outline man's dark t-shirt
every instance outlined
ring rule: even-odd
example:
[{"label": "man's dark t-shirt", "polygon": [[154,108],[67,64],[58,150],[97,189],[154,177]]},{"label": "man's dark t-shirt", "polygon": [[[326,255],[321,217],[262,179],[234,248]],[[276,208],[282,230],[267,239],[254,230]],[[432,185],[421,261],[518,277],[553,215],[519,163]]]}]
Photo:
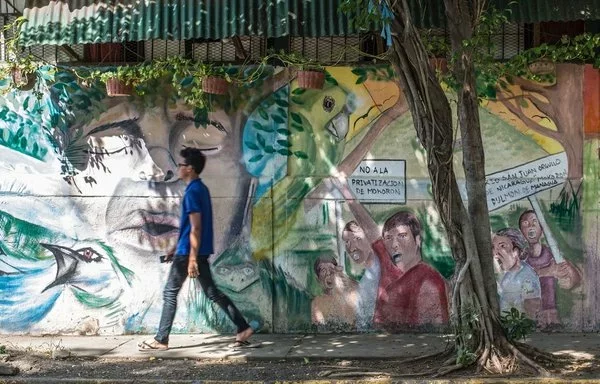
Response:
[{"label": "man's dark t-shirt", "polygon": [[185,191],[181,207],[180,231],[175,255],[182,257],[188,257],[190,252],[190,235],[191,227],[189,215],[192,213],[200,213],[201,222],[200,246],[197,257],[208,257],[214,252],[213,237],[213,227],[212,208],[210,194],[208,189],[201,179],[195,179],[188,184]]}]

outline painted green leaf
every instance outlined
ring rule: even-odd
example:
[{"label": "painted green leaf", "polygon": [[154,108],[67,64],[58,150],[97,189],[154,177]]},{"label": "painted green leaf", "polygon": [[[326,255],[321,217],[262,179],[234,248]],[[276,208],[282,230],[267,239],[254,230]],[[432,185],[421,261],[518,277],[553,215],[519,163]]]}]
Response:
[{"label": "painted green leaf", "polygon": [[253,121],[252,123],[252,127],[257,130],[263,130],[263,127],[261,123],[257,121]]},{"label": "painted green leaf", "polygon": [[301,98],[297,97],[292,97],[291,100],[294,104],[301,105],[305,104],[304,103],[304,102]]},{"label": "painted green leaf", "polygon": [[289,105],[288,101],[285,99],[276,99],[275,102],[278,105],[285,108],[286,107],[290,106]]},{"label": "painted green leaf", "polygon": [[294,122],[291,126],[291,127],[300,132],[303,132],[304,130],[303,126],[295,123]]},{"label": "painted green leaf", "polygon": [[100,308],[105,307],[111,304],[117,300],[118,296],[112,297],[104,297],[95,294],[89,293],[81,289],[75,287],[71,287],[71,290],[78,301],[88,307],[93,308]]},{"label": "painted green leaf", "polygon": [[351,72],[356,75],[360,77],[361,76],[366,76],[366,70],[364,68],[360,67],[356,68],[353,68]]},{"label": "painted green leaf", "polygon": [[23,109],[28,109],[30,98],[30,96],[28,96],[28,98],[27,96],[23,102]]},{"label": "painted green leaf", "polygon": [[253,163],[254,162],[260,161],[263,157],[263,155],[261,154],[257,154],[259,155],[256,155],[249,159],[249,162]]},{"label": "painted green leaf", "polygon": [[246,147],[253,150],[257,150],[260,148],[254,143],[249,141],[245,141],[244,143]]},{"label": "painted green leaf", "polygon": [[305,93],[306,91],[306,89],[302,88],[297,88],[292,91],[292,95],[301,95]]},{"label": "painted green leaf", "polygon": [[275,123],[279,124],[283,124],[285,123],[285,119],[278,115],[273,115],[272,118]]},{"label": "painted green leaf", "polygon": [[269,115],[268,114],[264,109],[259,107],[258,110],[259,115],[264,119],[267,120],[269,119]]},{"label": "painted green leaf", "polygon": [[287,140],[277,140],[277,143],[282,146],[285,147],[290,147],[293,145]]},{"label": "painted green leaf", "polygon": [[265,140],[262,135],[258,134],[256,136],[258,144],[262,147],[264,147],[266,143]]},{"label": "painted green leaf", "polygon": [[326,72],[325,75],[325,81],[332,85],[337,86],[338,84],[337,80],[328,72]]},{"label": "painted green leaf", "polygon": [[302,125],[302,117],[298,113],[292,112],[290,114],[291,119],[296,123]]},{"label": "painted green leaf", "polygon": [[274,147],[270,146],[265,146],[264,149],[265,152],[269,154],[275,153],[275,151]]},{"label": "painted green leaf", "polygon": [[367,79],[366,74],[365,76],[361,76],[356,80],[356,84],[360,84],[364,83]]},{"label": "painted green leaf", "polygon": [[309,159],[308,158],[307,154],[301,151],[295,151],[293,154],[299,158],[305,159]]},{"label": "painted green leaf", "polygon": [[287,156],[293,155],[292,154],[292,152],[290,150],[286,149],[279,149],[277,152],[282,155]]},{"label": "painted green leaf", "polygon": [[277,133],[284,135],[288,135],[289,133],[288,129],[282,128],[281,129],[277,129]]}]

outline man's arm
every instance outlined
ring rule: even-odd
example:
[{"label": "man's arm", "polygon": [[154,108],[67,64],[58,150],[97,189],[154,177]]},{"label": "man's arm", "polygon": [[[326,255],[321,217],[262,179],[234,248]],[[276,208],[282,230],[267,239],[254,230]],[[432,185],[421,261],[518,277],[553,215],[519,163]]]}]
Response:
[{"label": "man's arm", "polygon": [[198,269],[197,258],[198,252],[200,248],[201,220],[201,214],[196,212],[189,214],[190,224],[191,228],[190,233],[190,251],[188,263],[188,276],[192,278],[196,278],[199,273]]},{"label": "man's arm", "polygon": [[367,239],[369,242],[380,262],[380,266],[383,276],[394,276],[397,272],[388,273],[391,271],[399,270],[393,263],[387,251],[381,242],[381,233],[377,225],[369,213],[359,201],[355,199],[347,185],[346,179],[342,177],[332,176],[332,181],[335,186],[340,192],[344,198],[357,222],[363,230]]}]

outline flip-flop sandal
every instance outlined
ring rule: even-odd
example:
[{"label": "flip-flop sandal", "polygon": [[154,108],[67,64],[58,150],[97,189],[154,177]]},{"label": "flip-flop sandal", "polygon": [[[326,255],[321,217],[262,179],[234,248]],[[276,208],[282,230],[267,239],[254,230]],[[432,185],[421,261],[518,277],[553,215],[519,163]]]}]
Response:
[{"label": "flip-flop sandal", "polygon": [[233,349],[235,350],[244,349],[250,349],[259,348],[261,344],[254,344],[246,340],[247,341],[237,341],[229,346]]},{"label": "flip-flop sandal", "polygon": [[164,351],[168,350],[168,347],[161,345],[159,347],[157,342],[153,342],[149,343],[145,341],[142,341],[142,342],[138,344],[138,350],[143,352],[150,351]]}]

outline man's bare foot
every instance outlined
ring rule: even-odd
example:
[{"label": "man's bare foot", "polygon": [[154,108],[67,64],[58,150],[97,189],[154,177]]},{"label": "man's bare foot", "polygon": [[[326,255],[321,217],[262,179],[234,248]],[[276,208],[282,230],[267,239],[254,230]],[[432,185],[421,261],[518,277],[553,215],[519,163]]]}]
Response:
[{"label": "man's bare foot", "polygon": [[247,329],[241,332],[236,335],[236,342],[243,342],[247,340],[251,337],[254,332],[253,328],[252,327],[248,327]]},{"label": "man's bare foot", "polygon": [[141,351],[164,351],[168,350],[168,346],[169,345],[160,343],[153,339],[152,340],[148,340],[140,342],[138,345],[138,350]]}]

